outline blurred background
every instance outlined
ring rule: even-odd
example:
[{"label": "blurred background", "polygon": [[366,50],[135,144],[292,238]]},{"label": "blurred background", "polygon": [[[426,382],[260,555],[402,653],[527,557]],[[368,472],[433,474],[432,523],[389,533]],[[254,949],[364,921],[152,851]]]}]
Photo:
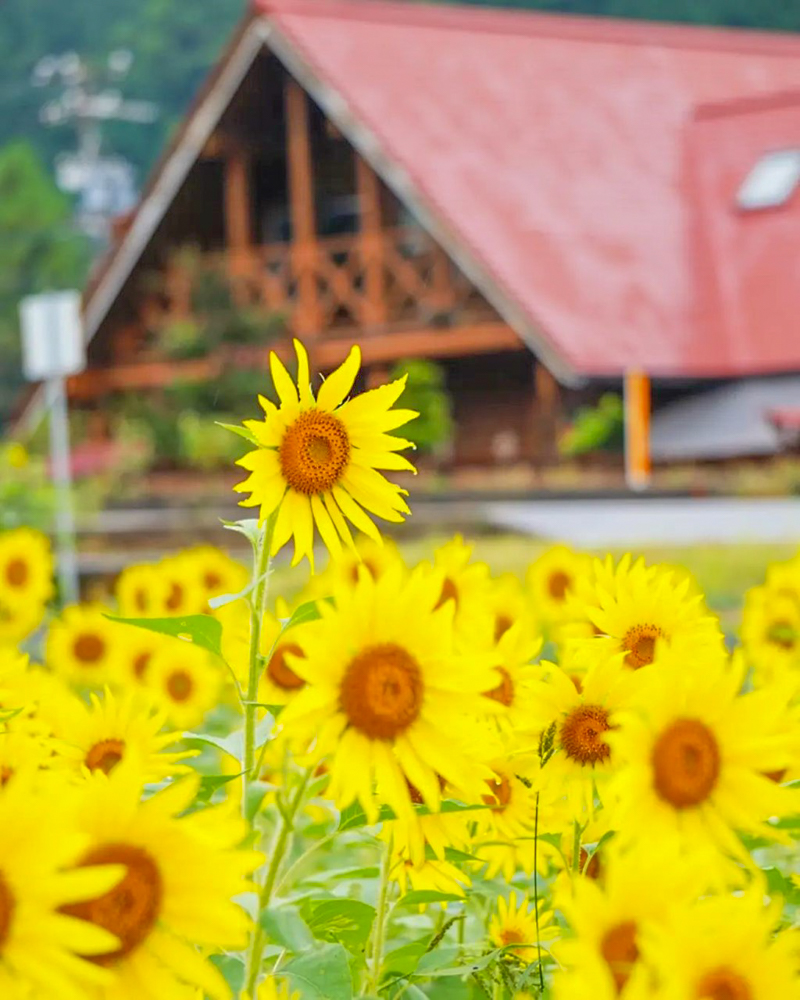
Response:
[{"label": "blurred background", "polygon": [[201,537],[219,541],[219,516],[233,516],[232,486],[244,442],[218,425],[257,416],[256,394],[272,395],[266,357],[271,348],[288,358],[292,334],[306,341],[317,371],[330,371],[357,341],[365,357],[361,389],[407,373],[406,405],[422,413],[414,428],[420,474],[414,484],[415,530],[507,531],[589,545],[749,543],[783,546],[800,533],[800,157],[800,5],[773,0],[553,0],[465,7],[376,0],[277,0],[253,6],[239,0],[106,0],[4,0],[0,25],[0,527],[26,522],[49,528],[55,502],[49,483],[46,400],[40,386],[23,379],[18,306],[24,296],[68,287],[82,292],[86,368],[66,380],[82,570],[114,573],[132,546],[142,559]]}]

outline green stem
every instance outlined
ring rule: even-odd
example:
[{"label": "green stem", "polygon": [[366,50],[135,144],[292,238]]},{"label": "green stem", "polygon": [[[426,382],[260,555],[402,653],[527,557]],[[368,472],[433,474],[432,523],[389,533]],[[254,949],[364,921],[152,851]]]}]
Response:
[{"label": "green stem", "polygon": [[247,961],[246,988],[244,992],[250,997],[254,997],[265,941],[265,935],[258,918],[263,910],[269,906],[272,898],[280,866],[289,846],[294,829],[294,821],[302,801],[311,772],[310,768],[305,771],[294,797],[286,809],[281,811],[270,852],[270,860],[265,879],[260,891],[257,922],[253,930]]},{"label": "green stem", "polygon": [[534,835],[533,877],[536,935],[537,961],[540,992],[544,993],[544,977],[542,965],[541,946],[539,919],[538,868],[538,838],[540,794],[537,790],[535,804]]},{"label": "green stem", "polygon": [[392,837],[391,832],[385,846],[381,865],[379,894],[376,914],[373,926],[373,936],[371,946],[371,968],[368,980],[366,994],[372,996],[378,996],[384,947],[384,937],[386,925],[387,907],[392,848]]},{"label": "green stem", "polygon": [[257,708],[256,704],[260,671],[259,659],[261,626],[266,608],[268,592],[268,581],[271,565],[271,553],[272,541],[277,515],[276,511],[268,517],[264,530],[261,533],[255,557],[255,585],[250,604],[250,636],[248,680],[244,708],[244,758],[242,762],[243,782],[242,811],[246,819],[249,790],[255,775],[255,736]]},{"label": "green stem", "polygon": [[580,870],[581,833],[582,833],[581,827],[577,820],[574,820],[573,843],[573,847],[572,870],[574,874],[579,874]]}]

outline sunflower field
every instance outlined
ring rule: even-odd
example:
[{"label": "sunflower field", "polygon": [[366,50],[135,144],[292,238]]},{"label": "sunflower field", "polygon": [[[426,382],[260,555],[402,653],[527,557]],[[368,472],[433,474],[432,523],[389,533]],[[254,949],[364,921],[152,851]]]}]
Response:
[{"label": "sunflower field", "polygon": [[[297,342],[297,378],[271,356],[277,403],[261,397],[264,418],[232,429],[248,442],[241,502],[258,516],[225,525],[253,546],[248,569],[215,548],[202,545],[148,565],[129,565],[116,580],[114,601],[57,608],[49,542],[24,526],[0,533],[0,995],[5,1000],[401,1000],[787,1000],[800,997],[800,856],[800,557],[770,566],[765,582],[746,593],[738,637],[726,636],[688,571],[625,557],[598,559],[557,544],[540,555],[523,575],[494,576],[459,536],[439,547],[432,558],[409,566],[373,519],[400,523],[409,512],[405,492],[383,474],[413,468],[403,454],[414,445],[394,433],[416,415],[399,407],[404,379],[351,396],[361,362],[357,348],[321,385],[310,374],[306,353]],[[276,593],[273,559],[284,548],[311,570],[300,592]],[[315,573],[315,541],[330,553],[326,567]]]}]

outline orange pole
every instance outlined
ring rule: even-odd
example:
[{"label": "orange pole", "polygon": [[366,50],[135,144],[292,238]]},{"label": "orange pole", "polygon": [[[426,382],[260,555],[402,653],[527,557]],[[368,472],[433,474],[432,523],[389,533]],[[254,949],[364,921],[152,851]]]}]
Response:
[{"label": "orange pole", "polygon": [[628,487],[632,490],[641,491],[647,489],[650,481],[651,466],[650,453],[650,422],[651,402],[650,379],[642,370],[632,370],[625,373],[624,381],[625,476]]}]

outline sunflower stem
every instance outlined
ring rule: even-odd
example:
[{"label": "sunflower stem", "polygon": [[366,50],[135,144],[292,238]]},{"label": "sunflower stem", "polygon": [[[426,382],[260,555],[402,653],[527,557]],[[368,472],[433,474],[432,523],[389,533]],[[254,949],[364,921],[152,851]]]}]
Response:
[{"label": "sunflower stem", "polygon": [[582,830],[578,821],[574,819],[573,840],[572,870],[574,874],[579,874],[580,870],[580,862],[581,836]]},{"label": "sunflower stem", "polygon": [[544,977],[542,965],[541,942],[539,920],[538,868],[538,845],[540,794],[537,790],[535,804],[534,831],[533,881],[536,934],[537,962],[540,992],[544,993]]},{"label": "sunflower stem", "polygon": [[379,894],[377,908],[373,926],[373,932],[371,946],[371,967],[365,995],[378,997],[384,946],[384,936],[386,927],[387,907],[392,848],[392,835],[390,831],[388,839],[385,844],[381,865]]},{"label": "sunflower stem", "polygon": [[243,782],[242,810],[246,819],[250,787],[255,775],[255,733],[257,708],[256,704],[260,671],[259,659],[261,627],[268,597],[268,582],[271,565],[271,548],[277,514],[277,510],[268,517],[264,529],[260,535],[255,557],[254,576],[254,589],[250,601],[250,638],[248,679],[246,697],[244,704],[244,758],[242,762]]},{"label": "sunflower stem", "polygon": [[[281,863],[287,852],[294,830],[294,822],[304,796],[307,785],[313,768],[307,768],[287,809],[281,812],[273,842],[269,852],[269,864],[264,882],[259,893],[258,917],[270,905]],[[254,997],[259,973],[265,940],[264,932],[258,919],[253,930],[247,960],[247,969],[243,996]]]}]

